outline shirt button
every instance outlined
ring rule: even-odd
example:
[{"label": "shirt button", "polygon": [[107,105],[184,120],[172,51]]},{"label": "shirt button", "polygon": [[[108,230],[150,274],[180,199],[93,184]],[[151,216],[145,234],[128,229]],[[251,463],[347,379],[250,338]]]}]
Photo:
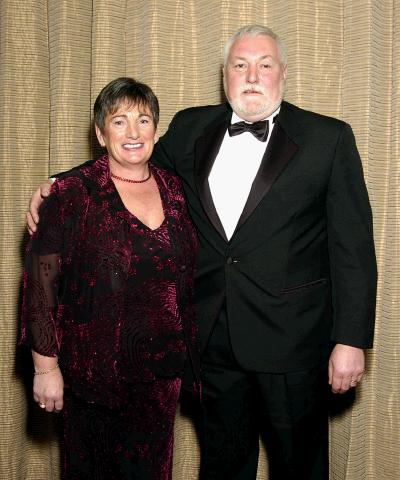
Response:
[{"label": "shirt button", "polygon": [[186,265],[181,265],[179,269],[181,273],[182,272],[185,272],[186,270]]}]

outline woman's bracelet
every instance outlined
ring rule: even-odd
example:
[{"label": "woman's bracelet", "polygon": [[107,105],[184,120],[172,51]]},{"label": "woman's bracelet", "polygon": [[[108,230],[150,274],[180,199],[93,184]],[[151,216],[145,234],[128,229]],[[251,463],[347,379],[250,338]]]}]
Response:
[{"label": "woman's bracelet", "polygon": [[47,374],[59,368],[59,364],[57,363],[55,366],[47,370],[36,371],[35,369],[34,374],[35,375],[42,375]]}]

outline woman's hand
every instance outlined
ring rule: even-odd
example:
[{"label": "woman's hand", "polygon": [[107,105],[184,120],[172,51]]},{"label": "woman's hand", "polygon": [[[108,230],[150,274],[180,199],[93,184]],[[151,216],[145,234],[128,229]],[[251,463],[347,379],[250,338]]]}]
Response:
[{"label": "woman's hand", "polygon": [[44,409],[48,412],[58,412],[62,410],[63,406],[64,383],[62,374],[58,365],[58,359],[55,357],[48,357],[40,354],[32,350],[32,357],[33,359],[35,372],[33,384],[33,399],[38,403],[39,407]]},{"label": "woman's hand", "polygon": [[38,402],[39,406],[49,412],[58,412],[62,410],[63,406],[63,402],[64,384],[62,375],[60,369],[58,368],[43,375],[35,375],[33,385],[33,397],[36,402]]}]

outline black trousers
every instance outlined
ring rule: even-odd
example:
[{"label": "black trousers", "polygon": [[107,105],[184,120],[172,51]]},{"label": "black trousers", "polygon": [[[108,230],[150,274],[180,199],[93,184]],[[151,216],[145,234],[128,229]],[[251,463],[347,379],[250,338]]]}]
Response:
[{"label": "black trousers", "polygon": [[259,435],[264,440],[267,450],[269,465],[269,479],[274,480],[328,480],[328,396],[327,365],[322,365],[309,370],[279,374],[245,371],[237,363],[230,344],[226,315],[223,310],[215,326],[202,360],[203,399],[202,404],[202,458],[200,479],[205,480],[256,480],[259,449]]}]

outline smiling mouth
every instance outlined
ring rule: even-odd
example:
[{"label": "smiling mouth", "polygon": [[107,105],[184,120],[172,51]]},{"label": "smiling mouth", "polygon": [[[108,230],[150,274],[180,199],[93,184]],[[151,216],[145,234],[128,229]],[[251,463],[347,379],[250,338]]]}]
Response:
[{"label": "smiling mouth", "polygon": [[132,150],[137,149],[143,146],[143,144],[141,143],[136,143],[134,144],[123,144],[123,147],[129,150]]}]

